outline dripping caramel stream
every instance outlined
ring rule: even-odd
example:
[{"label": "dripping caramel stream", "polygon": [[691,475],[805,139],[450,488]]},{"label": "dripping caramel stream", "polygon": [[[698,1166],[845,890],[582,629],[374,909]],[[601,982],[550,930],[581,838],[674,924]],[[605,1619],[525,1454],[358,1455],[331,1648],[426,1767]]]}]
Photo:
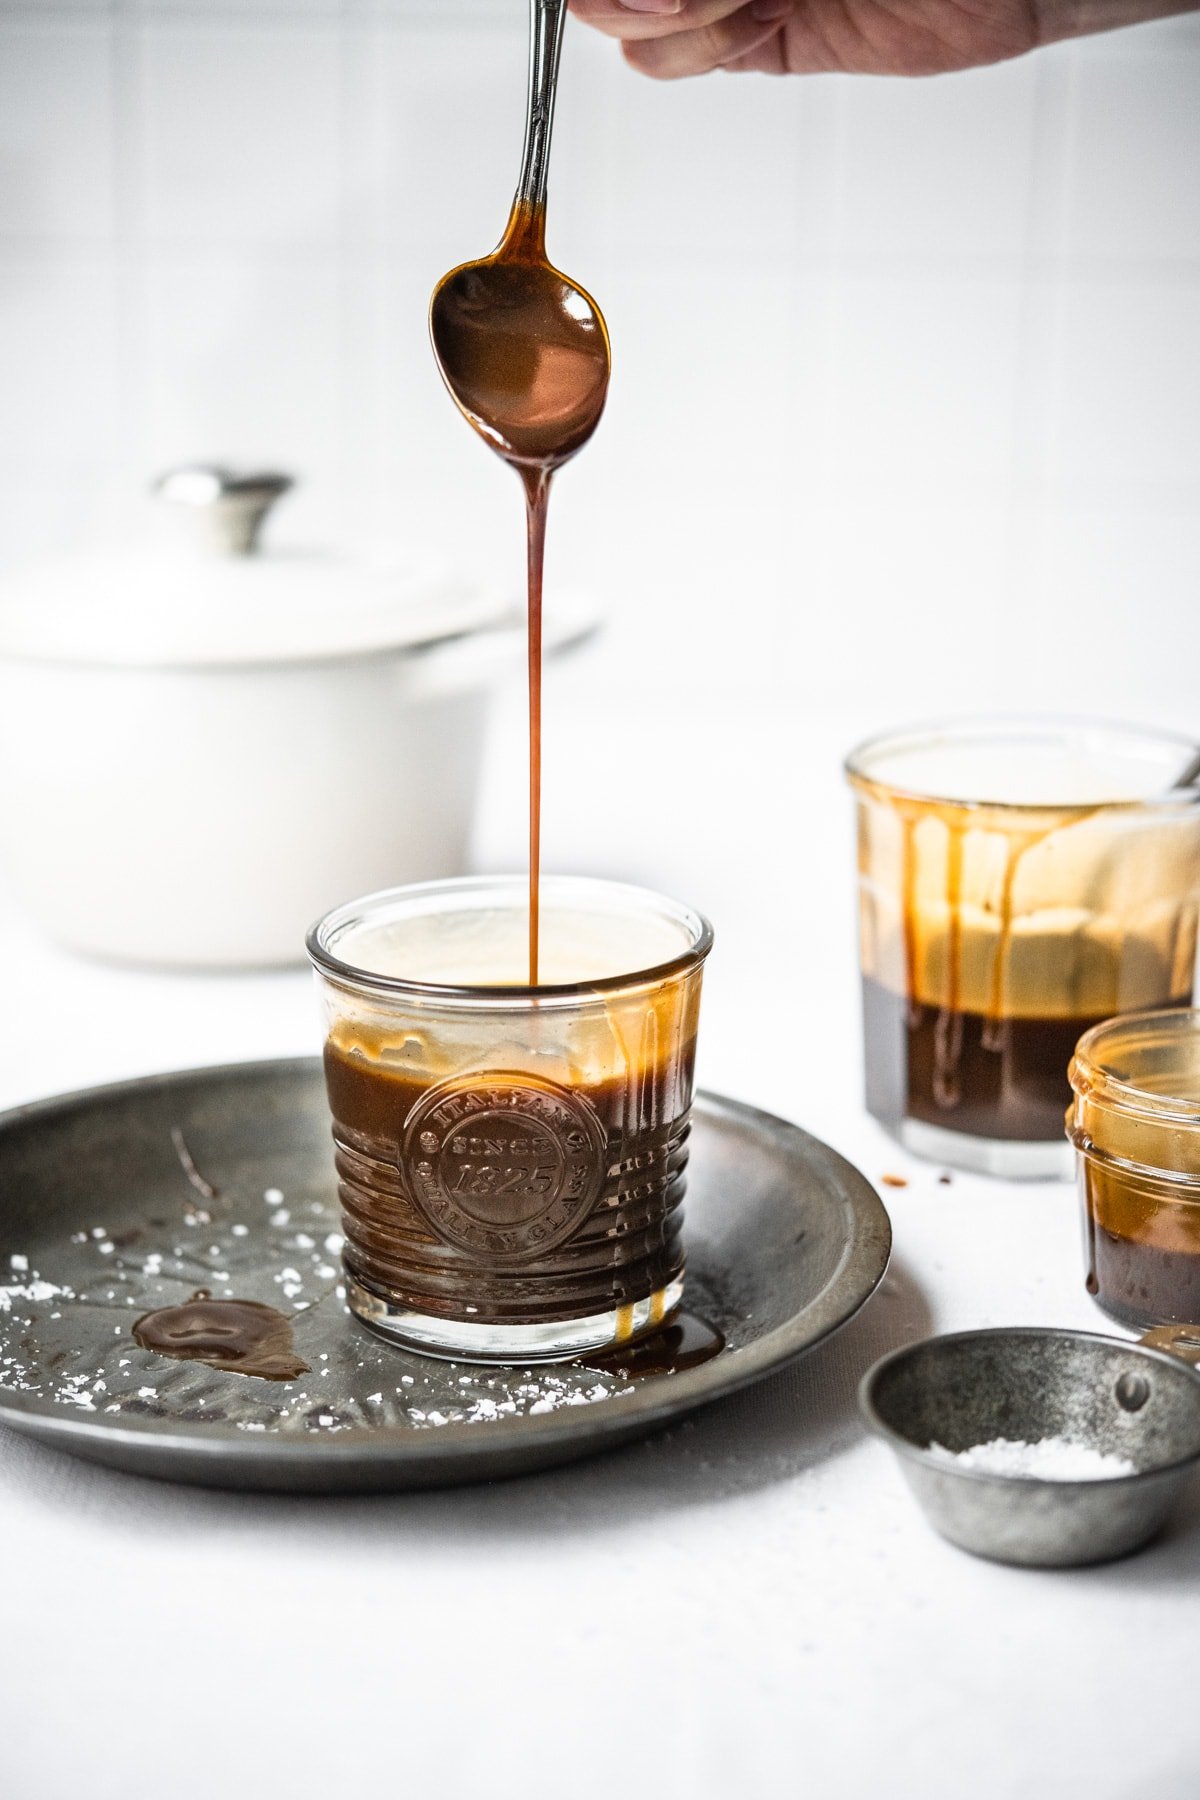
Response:
[{"label": "dripping caramel stream", "polygon": [[523,470],[527,518],[527,625],[529,801],[529,902],[528,977],[531,988],[538,985],[539,969],[542,760],[542,657],[544,558],[551,470]]}]

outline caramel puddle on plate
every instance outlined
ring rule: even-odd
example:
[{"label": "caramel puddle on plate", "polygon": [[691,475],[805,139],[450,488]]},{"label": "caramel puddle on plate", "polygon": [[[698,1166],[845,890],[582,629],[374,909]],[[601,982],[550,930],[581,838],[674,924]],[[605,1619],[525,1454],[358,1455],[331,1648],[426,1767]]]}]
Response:
[{"label": "caramel puddle on plate", "polygon": [[140,1317],[133,1325],[133,1337],[140,1347],[172,1359],[197,1362],[224,1371],[276,1381],[292,1380],[312,1368],[295,1353],[292,1319],[272,1307],[258,1302],[230,1299],[214,1299],[209,1290],[199,1289],[184,1304],[155,1310]]},{"label": "caramel puddle on plate", "polygon": [[639,1341],[617,1349],[581,1358],[584,1366],[612,1373],[624,1373],[630,1376],[663,1375],[678,1373],[701,1365],[713,1359],[724,1349],[726,1340],[720,1331],[695,1315],[684,1313],[668,1326]]}]

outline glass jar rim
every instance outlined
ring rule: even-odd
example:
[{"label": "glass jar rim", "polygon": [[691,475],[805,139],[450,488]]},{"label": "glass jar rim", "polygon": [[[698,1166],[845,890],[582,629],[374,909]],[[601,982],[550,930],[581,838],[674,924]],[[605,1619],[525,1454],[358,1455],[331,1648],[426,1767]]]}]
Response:
[{"label": "glass jar rim", "polygon": [[1183,773],[1200,755],[1200,744],[1183,733],[1121,721],[1047,714],[999,714],[934,720],[877,733],[855,745],[843,761],[843,773],[850,784],[861,791],[884,793],[895,799],[932,807],[953,807],[964,811],[1051,816],[1084,813],[1154,811],[1187,812],[1200,809],[1200,775],[1183,787],[1170,787],[1141,796],[1087,802],[1003,800],[959,796],[892,784],[883,773],[871,773],[871,759],[943,743],[948,747],[989,741],[1026,742],[1040,735],[1083,744],[1102,735],[1125,742],[1176,748],[1179,756],[1178,768]]},{"label": "glass jar rim", "polygon": [[330,940],[353,924],[365,922],[368,913],[381,914],[397,903],[512,891],[515,897],[528,892],[528,877],[483,875],[450,878],[403,885],[340,903],[315,922],[306,936],[306,949],[316,971],[338,985],[373,994],[484,1006],[511,1006],[514,1002],[562,1005],[661,984],[702,965],[714,942],[713,926],[704,915],[651,889],[598,877],[548,875],[541,878],[543,900],[549,895],[620,897],[670,918],[687,932],[693,941],[675,956],[642,968],[589,980],[554,984],[463,985],[425,981],[362,968],[337,955]]},{"label": "glass jar rim", "polygon": [[1111,1068],[1106,1059],[1120,1043],[1131,1049],[1140,1037],[1143,1047],[1167,1044],[1176,1039],[1200,1043],[1200,1008],[1170,1008],[1121,1015],[1092,1027],[1079,1040],[1068,1071],[1072,1092],[1095,1103],[1108,1102],[1115,1110],[1156,1122],[1200,1125],[1200,1098],[1153,1091]]}]

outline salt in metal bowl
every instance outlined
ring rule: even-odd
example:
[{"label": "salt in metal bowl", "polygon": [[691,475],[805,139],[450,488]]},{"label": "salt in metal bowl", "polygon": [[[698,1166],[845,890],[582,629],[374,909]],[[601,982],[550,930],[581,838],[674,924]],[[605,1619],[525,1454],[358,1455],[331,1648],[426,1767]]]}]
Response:
[{"label": "salt in metal bowl", "polygon": [[[1162,1528],[1200,1460],[1200,1367],[1200,1327],[1172,1326],[1155,1330],[1135,1344],[1076,1329],[1026,1328],[981,1330],[931,1338],[886,1355],[869,1370],[859,1387],[859,1405],[868,1427],[890,1445],[927,1519],[944,1538],[982,1557],[1026,1566],[1063,1567],[1111,1560],[1142,1548]],[[997,1473],[951,1462],[930,1449],[934,1443],[956,1453],[999,1438],[1034,1443],[1054,1437],[1132,1461],[1135,1474],[1066,1481]]]}]

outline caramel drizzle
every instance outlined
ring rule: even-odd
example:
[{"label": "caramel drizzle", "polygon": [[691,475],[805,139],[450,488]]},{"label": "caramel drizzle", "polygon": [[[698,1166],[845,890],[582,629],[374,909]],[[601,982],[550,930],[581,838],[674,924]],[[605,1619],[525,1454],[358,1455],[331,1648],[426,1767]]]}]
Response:
[{"label": "caramel drizzle", "polygon": [[[961,1099],[959,1073],[963,1042],[963,1020],[960,1004],[963,938],[961,910],[966,827],[950,812],[937,813],[947,833],[946,864],[947,933],[945,982],[934,1033],[933,1095],[937,1105],[951,1111]],[[1026,853],[1066,825],[1079,824],[1101,809],[1091,808],[1036,830],[1004,839],[1005,857],[999,897],[998,928],[982,1047],[1003,1057],[1002,1079],[1006,1078],[1010,1033],[1005,1004],[1013,936],[1015,882]],[[903,931],[909,1024],[914,1030],[920,1023],[922,1008],[918,993],[918,916],[916,834],[921,815],[899,805],[902,832]]]},{"label": "caramel drizzle", "polygon": [[959,1005],[961,943],[962,937],[961,906],[964,835],[955,824],[949,824],[947,847],[947,892],[948,918],[946,949],[947,966],[944,1003],[939,1009],[935,1030],[932,1087],[935,1104],[948,1110],[956,1106],[960,1098],[959,1069],[963,1038],[963,1020]]}]

